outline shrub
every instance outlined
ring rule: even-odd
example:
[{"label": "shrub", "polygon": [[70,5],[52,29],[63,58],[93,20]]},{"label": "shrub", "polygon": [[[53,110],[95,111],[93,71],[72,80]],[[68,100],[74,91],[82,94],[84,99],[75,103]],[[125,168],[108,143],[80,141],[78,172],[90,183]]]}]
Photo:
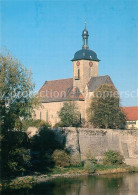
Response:
[{"label": "shrub", "polygon": [[55,150],[53,153],[52,157],[54,162],[56,166],[62,167],[66,167],[70,166],[70,158],[68,154],[63,150]]},{"label": "shrub", "polygon": [[22,171],[26,171],[28,167],[29,169],[30,167],[30,158],[31,158],[29,154],[29,150],[24,148],[18,148],[16,149],[15,149],[9,152],[9,159],[8,164],[10,173],[14,175],[17,174],[21,173]]},{"label": "shrub", "polygon": [[52,166],[53,164],[53,160],[51,154],[47,153],[45,153],[44,158],[45,163],[46,161],[46,165],[48,165]]},{"label": "shrub", "polygon": [[94,173],[96,170],[95,164],[90,161],[91,160],[86,160],[84,164],[84,169],[89,173]]},{"label": "shrub", "polygon": [[45,122],[45,121],[37,119],[38,120],[34,120],[33,119],[29,120],[26,120],[22,121],[22,129],[26,131],[29,127],[34,127],[38,128],[44,126],[51,127],[50,124]]},{"label": "shrub", "polygon": [[110,165],[118,164],[122,164],[123,162],[123,157],[120,153],[115,151],[109,150],[109,151],[105,153],[103,160],[103,163],[106,164],[112,164]]},{"label": "shrub", "polygon": [[53,127],[53,128],[64,127],[64,124],[61,122],[56,123]]},{"label": "shrub", "polygon": [[80,166],[82,164],[81,161],[80,154],[73,154],[72,156],[71,154],[70,161],[71,165],[74,166]]},{"label": "shrub", "polygon": [[90,161],[94,164],[97,164],[97,160],[89,151],[86,155],[88,161]]}]

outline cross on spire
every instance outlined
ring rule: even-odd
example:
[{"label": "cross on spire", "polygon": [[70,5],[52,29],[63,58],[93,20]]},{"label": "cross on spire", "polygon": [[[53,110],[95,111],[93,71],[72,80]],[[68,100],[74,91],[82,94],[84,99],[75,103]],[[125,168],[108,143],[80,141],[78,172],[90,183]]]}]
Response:
[{"label": "cross on spire", "polygon": [[85,30],[86,28],[86,23],[87,25],[86,21],[86,19],[84,23],[85,25]]},{"label": "cross on spire", "polygon": [[84,23],[85,25],[85,27],[82,33],[83,43],[83,44],[82,48],[84,49],[88,49],[89,48],[88,45],[88,39],[89,35],[87,30],[86,27],[86,19]]}]

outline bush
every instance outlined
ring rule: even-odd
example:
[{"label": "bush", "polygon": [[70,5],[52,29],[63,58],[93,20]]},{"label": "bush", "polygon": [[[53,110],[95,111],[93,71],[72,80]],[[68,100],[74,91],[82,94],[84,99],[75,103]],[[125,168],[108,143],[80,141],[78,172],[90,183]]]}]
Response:
[{"label": "bush", "polygon": [[66,167],[70,166],[70,158],[68,154],[63,150],[55,150],[53,153],[52,157],[54,162],[56,166],[62,167]]},{"label": "bush", "polygon": [[88,161],[91,161],[91,163],[96,164],[97,164],[97,160],[89,151],[86,156]]},{"label": "bush", "polygon": [[61,122],[56,123],[53,127],[53,128],[64,127],[64,124]]},{"label": "bush", "polygon": [[30,169],[30,158],[31,158],[29,154],[29,150],[24,148],[18,148],[16,149],[15,149],[11,151],[10,151],[8,155],[9,155],[8,168],[10,169],[8,169],[11,175],[16,175],[17,173],[17,175],[21,173],[21,172],[25,172],[29,167]]},{"label": "bush", "polygon": [[118,152],[110,150],[104,154],[103,163],[106,164],[110,164],[112,165],[117,164],[122,164],[123,163],[123,159],[124,159],[122,155]]},{"label": "bush", "polygon": [[78,166],[82,165],[81,160],[80,154],[73,154],[72,156],[71,154],[70,161],[71,165],[74,166]]},{"label": "bush", "polygon": [[50,124],[45,122],[45,121],[37,119],[38,120],[34,120],[30,119],[32,120],[26,120],[22,121],[22,129],[26,131],[29,127],[34,127],[38,128],[44,126],[51,127],[51,125]]},{"label": "bush", "polygon": [[90,160],[86,160],[88,161],[85,161],[84,165],[84,169],[89,173],[95,173],[96,169],[94,162],[93,164]]},{"label": "bush", "polygon": [[44,156],[44,160],[46,164],[47,165],[52,166],[53,164],[53,160],[51,154],[47,153],[46,152]]}]

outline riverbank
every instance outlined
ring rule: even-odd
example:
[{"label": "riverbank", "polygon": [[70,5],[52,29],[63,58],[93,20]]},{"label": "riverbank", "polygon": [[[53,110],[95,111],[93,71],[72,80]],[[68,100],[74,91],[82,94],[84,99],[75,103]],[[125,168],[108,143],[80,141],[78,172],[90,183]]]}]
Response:
[{"label": "riverbank", "polygon": [[46,182],[51,180],[54,179],[61,177],[67,178],[74,177],[82,176],[93,175],[113,174],[121,173],[125,173],[138,172],[138,168],[126,165],[119,165],[121,166],[113,165],[105,165],[97,164],[96,166],[96,170],[94,173],[90,173],[85,170],[83,166],[77,167],[68,167],[66,168],[56,167],[50,170],[45,174],[35,173],[34,175],[28,176],[19,177],[9,180],[3,181],[3,183],[4,184],[0,185],[0,189],[11,188],[21,188],[29,184],[30,185],[32,185],[36,183]]}]

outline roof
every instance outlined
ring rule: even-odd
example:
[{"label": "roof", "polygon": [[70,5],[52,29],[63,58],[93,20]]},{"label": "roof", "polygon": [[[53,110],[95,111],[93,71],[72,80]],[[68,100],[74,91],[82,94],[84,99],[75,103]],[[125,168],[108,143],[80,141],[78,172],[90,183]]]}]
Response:
[{"label": "roof", "polygon": [[[50,102],[57,102],[71,100],[75,100],[84,101],[84,98],[79,89],[80,88],[74,87],[73,86],[73,78],[69,78],[67,79],[62,79],[58,80],[46,81],[39,91],[38,94],[38,95],[41,99],[41,102],[45,103]],[[109,76],[107,74],[106,76],[92,77],[88,83],[87,85],[88,87],[89,92],[92,92],[97,89],[100,85],[105,84],[112,84],[113,86],[113,83]]]},{"label": "roof", "polygon": [[93,51],[88,49],[82,49],[78,51],[75,53],[73,60],[72,58],[72,62],[73,61],[84,59],[86,60],[97,61],[101,61],[97,58],[97,54]]},{"label": "roof", "polygon": [[38,94],[41,99],[42,102],[53,102],[57,101],[74,100],[84,100],[84,99],[78,88],[73,88],[73,78],[70,78],[66,79],[62,79],[58,80],[46,81],[39,91]]},{"label": "roof", "polygon": [[82,33],[82,37],[85,38],[87,38],[89,35],[87,29],[85,28]]},{"label": "roof", "polygon": [[133,121],[138,120],[138,106],[134,106],[136,107],[122,107],[122,110],[125,114],[128,121]]},{"label": "roof", "polygon": [[92,92],[96,90],[100,85],[105,84],[109,84],[114,85],[110,77],[111,76],[106,75],[104,76],[92,77],[88,83],[87,85],[88,87],[89,92]]}]

